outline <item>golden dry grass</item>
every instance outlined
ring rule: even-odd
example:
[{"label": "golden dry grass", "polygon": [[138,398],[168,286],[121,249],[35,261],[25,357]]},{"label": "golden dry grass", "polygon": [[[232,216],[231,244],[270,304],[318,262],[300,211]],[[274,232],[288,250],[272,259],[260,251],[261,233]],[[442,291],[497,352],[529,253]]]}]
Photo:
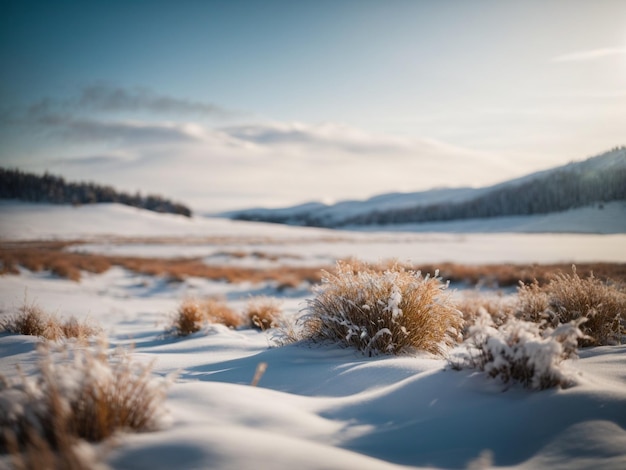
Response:
[{"label": "golden dry grass", "polygon": [[179,307],[174,320],[171,326],[171,330],[178,336],[187,336],[200,330],[204,321],[205,321],[204,313],[197,302],[192,300],[185,300]]},{"label": "golden dry grass", "polygon": [[280,302],[276,299],[262,296],[260,297],[255,297],[249,300],[244,311],[244,315],[248,320],[252,326],[262,331],[278,326],[280,321],[282,312]]},{"label": "golden dry grass", "polygon": [[[280,288],[297,287],[303,282],[314,284],[321,281],[321,269],[331,269],[327,266],[311,267],[293,267],[281,266],[262,269],[226,266],[210,266],[204,263],[201,258],[179,258],[169,259],[111,256],[65,251],[68,247],[81,244],[81,241],[38,241],[34,242],[5,242],[0,245],[0,274],[16,274],[18,265],[33,271],[48,270],[61,277],[79,280],[81,271],[100,273],[115,265],[143,274],[167,277],[173,280],[182,280],[191,276],[234,283],[246,281],[252,282],[273,281]],[[444,263],[438,266],[427,264],[402,264],[405,269],[433,273],[437,267],[442,278],[471,285],[498,286],[517,286],[519,281],[529,283],[536,279],[540,285],[547,284],[556,273],[569,271],[569,264],[523,265],[508,264],[470,265]],[[577,265],[578,273],[585,278],[593,271],[595,277],[601,280],[610,279],[617,283],[626,284],[626,263],[588,263]],[[136,240],[130,239],[123,242],[159,243],[180,242],[180,239],[146,240]],[[385,262],[369,266],[369,270],[382,272],[394,262]],[[254,257],[272,260],[274,256],[255,251]],[[234,257],[245,256],[244,252],[226,252]],[[225,243],[230,240],[217,238],[212,243]]]},{"label": "golden dry grass", "polygon": [[314,298],[307,301],[306,314],[303,318],[303,337],[315,340],[327,340],[356,348],[366,354],[397,354],[410,349],[416,349],[439,355],[443,355],[447,348],[458,341],[463,319],[452,303],[450,297],[444,292],[445,286],[438,277],[423,276],[397,265],[382,273],[377,272],[376,267],[355,263],[339,262],[333,273],[326,272],[321,286],[316,287]]},{"label": "golden dry grass", "polygon": [[542,286],[535,282],[528,285],[522,285],[519,290],[519,302],[517,314],[522,319],[537,322],[544,321],[552,325],[569,322],[573,320],[585,319],[580,328],[587,338],[580,340],[582,346],[619,344],[625,331],[626,323],[626,293],[614,285],[600,280],[592,274],[585,278],[578,276],[578,268],[574,267],[571,274],[561,273],[556,275],[546,284]]},{"label": "golden dry grass", "polygon": [[48,340],[55,341],[65,338],[72,338],[83,341],[101,332],[100,328],[85,321],[80,321],[74,317],[64,320],[56,316],[47,313],[34,303],[29,303],[25,300],[23,305],[18,308],[18,313],[14,315],[9,315],[0,320],[0,331],[5,331],[9,333],[36,336],[41,337]]},{"label": "golden dry grass", "polygon": [[244,321],[243,317],[233,310],[222,300],[214,298],[204,299],[205,300],[187,299],[183,300],[168,331],[177,336],[187,336],[200,330],[205,323],[222,324],[230,328],[236,328],[243,325]]},{"label": "golden dry grass", "polygon": [[0,274],[16,274],[18,265],[37,273],[38,271],[47,270],[60,277],[76,281],[80,280],[81,271],[96,273],[104,272],[112,266],[120,266],[141,274],[166,277],[173,280],[183,280],[188,277],[197,277],[234,283],[247,281],[251,282],[274,281],[281,287],[295,286],[304,281],[311,283],[319,282],[321,276],[319,267],[288,267],[254,268],[206,265],[201,258],[176,258],[170,259],[96,255],[88,253],[77,253],[63,250],[80,242],[67,242],[22,242],[4,243],[0,248],[0,260],[2,267]]},{"label": "golden dry grass", "polygon": [[96,273],[102,273],[112,266],[105,256],[69,252],[62,250],[78,242],[66,242],[27,242],[5,243],[0,247],[0,259],[3,265],[3,271],[16,271],[16,266],[21,266],[33,272],[48,270],[57,276],[79,282],[81,271]]},{"label": "golden dry grass", "polygon": [[205,300],[201,303],[205,316],[209,323],[215,323],[222,324],[230,328],[236,328],[244,324],[244,320],[241,315],[230,308],[223,300],[215,298],[210,298]]},{"label": "golden dry grass", "polygon": [[0,412],[0,424],[4,431],[0,437],[0,450],[12,452],[19,468],[31,468],[32,464],[43,465],[50,461],[61,466],[38,468],[93,468],[75,453],[75,446],[82,440],[97,442],[107,438],[117,431],[147,431],[157,429],[161,414],[160,408],[165,397],[165,382],[155,380],[151,375],[151,367],[132,362],[129,356],[121,354],[109,355],[106,343],[101,343],[93,350],[66,345],[62,348],[52,349],[45,346],[40,346],[36,374],[32,377],[23,376],[13,381],[3,378],[0,391],[3,400],[9,399],[17,406],[12,413]]}]

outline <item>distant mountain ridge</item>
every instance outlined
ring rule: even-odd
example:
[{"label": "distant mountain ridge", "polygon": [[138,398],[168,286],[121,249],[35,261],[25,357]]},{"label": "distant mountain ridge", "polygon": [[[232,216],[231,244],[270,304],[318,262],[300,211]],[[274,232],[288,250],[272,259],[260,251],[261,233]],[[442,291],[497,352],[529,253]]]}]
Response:
[{"label": "distant mountain ridge", "polygon": [[445,188],[413,193],[392,193],[375,196],[365,201],[345,201],[332,205],[309,203],[281,209],[253,209],[231,212],[223,215],[236,220],[259,221],[294,225],[324,227],[331,228],[407,224],[528,215],[546,214],[574,209],[594,204],[626,199],[626,147],[617,147],[606,153],[581,161],[534,173],[488,187],[478,188]]}]

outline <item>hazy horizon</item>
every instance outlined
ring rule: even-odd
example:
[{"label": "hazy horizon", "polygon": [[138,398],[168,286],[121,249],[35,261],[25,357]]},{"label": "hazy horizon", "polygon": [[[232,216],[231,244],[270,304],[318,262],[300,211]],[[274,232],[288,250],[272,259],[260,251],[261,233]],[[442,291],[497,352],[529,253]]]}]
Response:
[{"label": "hazy horizon", "polygon": [[110,184],[122,190],[156,193],[187,203],[196,210],[213,212],[258,206],[281,207],[312,201],[331,202],[349,199],[364,199],[381,193],[419,191],[438,187],[483,186],[600,154],[626,142],[626,3],[618,1],[441,2],[429,1],[365,1],[329,2],[250,1],[166,2],[6,2],[0,24],[0,165],[36,172],[48,171],[68,179]]}]

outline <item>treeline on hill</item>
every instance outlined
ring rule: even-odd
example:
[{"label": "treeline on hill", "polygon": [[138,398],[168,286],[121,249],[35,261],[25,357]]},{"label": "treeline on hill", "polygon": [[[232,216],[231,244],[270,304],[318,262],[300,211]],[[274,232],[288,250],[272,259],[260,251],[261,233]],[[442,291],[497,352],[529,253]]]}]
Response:
[{"label": "treeline on hill", "polygon": [[133,195],[128,193],[116,191],[113,187],[100,185],[92,183],[74,183],[66,182],[64,178],[45,173],[41,176],[16,170],[0,168],[0,199],[16,199],[33,202],[42,202],[58,204],[71,204],[75,205],[99,203],[117,203],[162,213],[171,213],[191,217],[192,213],[190,209],[182,204],[174,202],[157,195],[142,196],[139,192]]},{"label": "treeline on hill", "polygon": [[[450,203],[446,202],[393,209],[375,210],[339,219],[312,212],[302,212],[288,215],[274,214],[260,215],[252,213],[238,213],[234,218],[242,220],[258,220],[267,222],[322,227],[333,227],[367,225],[383,225],[434,222],[495,217],[540,214],[563,211],[594,204],[618,200],[626,200],[626,165],[620,164],[597,168],[589,168],[585,164],[590,161],[563,167],[516,183],[507,183],[493,187],[490,191],[470,200]],[[613,151],[623,151],[622,147]]]},{"label": "treeline on hill", "polygon": [[437,204],[385,211],[375,211],[343,220],[343,225],[378,225],[427,222],[522,215],[543,214],[568,210],[593,204],[626,199],[626,168],[613,168],[606,170],[588,173],[562,170],[518,185],[496,189],[486,194],[471,200],[452,204]]}]

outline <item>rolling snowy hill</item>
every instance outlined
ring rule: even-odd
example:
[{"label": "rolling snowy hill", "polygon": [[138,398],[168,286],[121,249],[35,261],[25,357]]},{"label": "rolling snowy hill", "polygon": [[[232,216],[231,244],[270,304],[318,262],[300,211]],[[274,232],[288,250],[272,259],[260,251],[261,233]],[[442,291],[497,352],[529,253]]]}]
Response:
[{"label": "rolling snowy hill", "polygon": [[394,226],[400,224],[413,224],[438,223],[452,221],[552,214],[584,208],[596,207],[601,208],[608,202],[626,200],[626,148],[621,147],[581,162],[573,162],[563,166],[535,173],[490,187],[480,188],[445,188],[413,193],[393,193],[376,196],[364,201],[346,201],[331,205],[312,203],[281,209],[255,209],[231,212],[222,215],[236,219],[333,228],[340,227]]}]

